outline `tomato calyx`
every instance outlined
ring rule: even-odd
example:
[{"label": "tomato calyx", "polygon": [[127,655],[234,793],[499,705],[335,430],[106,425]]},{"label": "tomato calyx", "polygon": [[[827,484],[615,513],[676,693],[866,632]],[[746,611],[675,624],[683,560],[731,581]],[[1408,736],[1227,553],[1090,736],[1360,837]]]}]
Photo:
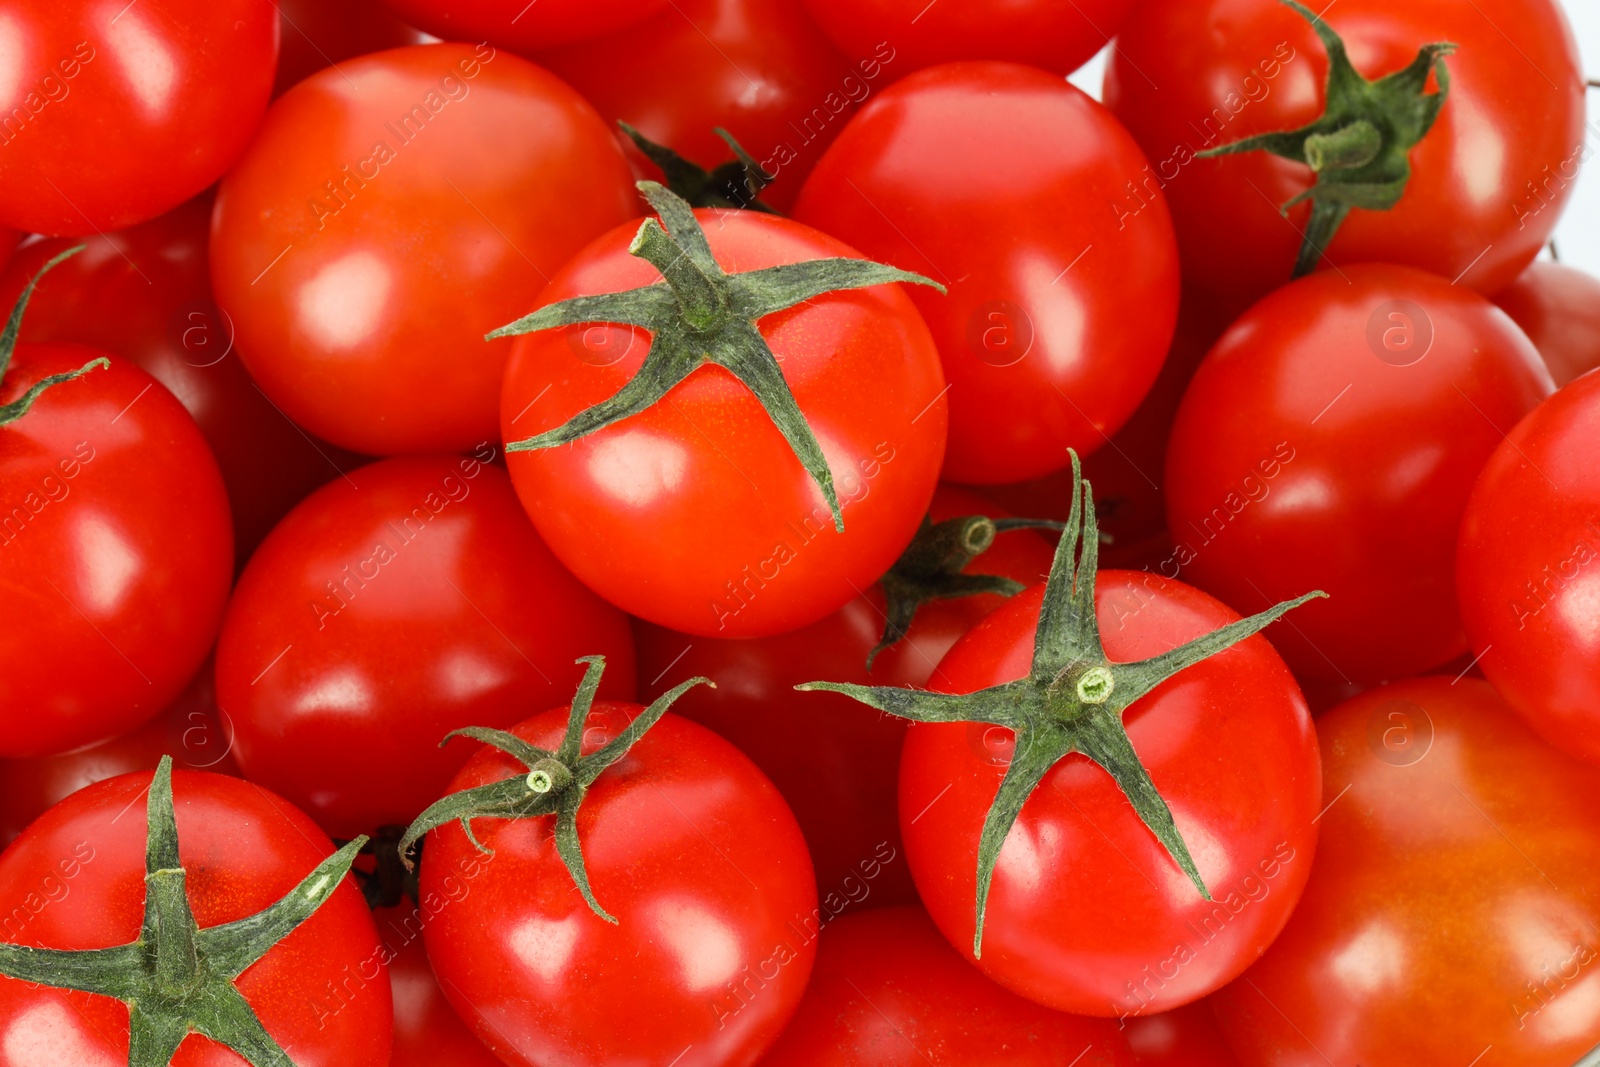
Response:
[{"label": "tomato calyx", "polygon": [[1022,529],[1063,530],[1062,522],[1017,518],[993,519],[979,514],[953,518],[936,523],[927,515],[912,542],[879,581],[886,600],[884,629],[877,645],[867,654],[866,667],[870,671],[877,656],[905,638],[919,608],[929,600],[962,598],[986,593],[1009,597],[1025,589],[1024,584],[1003,576],[964,573],[964,568],[993,545],[997,534]]},{"label": "tomato calyx", "polygon": [[[1323,43],[1329,60],[1323,116],[1301,129],[1259,135],[1198,153],[1205,158],[1260,150],[1309,166],[1317,177],[1312,187],[1281,205],[1284,214],[1307,198],[1312,201],[1312,211],[1292,275],[1295,279],[1310,273],[1352,209],[1390,210],[1405,192],[1411,173],[1409,152],[1429,133],[1448,97],[1450,84],[1445,58],[1457,51],[1454,42],[1424,44],[1410,65],[1380,79],[1368,80],[1353,68],[1341,37],[1317,15],[1296,0],[1280,0],[1309,21]],[[1438,92],[1429,94],[1425,90],[1430,73],[1437,76]]]},{"label": "tomato calyx", "polygon": [[685,158],[671,148],[650,140],[628,122],[619,120],[618,125],[644,155],[657,165],[666,177],[668,190],[698,208],[744,209],[777,215],[776,210],[757,199],[762,190],[775,180],[775,176],[767,172],[725,128],[715,126],[714,131],[732,150],[736,158],[711,170]]},{"label": "tomato calyx", "polygon": [[605,666],[605,657],[596,655],[576,660],[588,666],[571,705],[567,726],[560,748],[553,752],[536,747],[507,731],[482,727],[469,727],[450,732],[440,743],[441,747],[457,735],[470,737],[512,756],[526,767],[528,772],[450,794],[430,805],[409,827],[398,843],[398,853],[410,868],[409,849],[430,830],[457,820],[471,843],[481,854],[494,854],[474,836],[470,821],[477,818],[520,819],[555,815],[554,837],[557,853],[594,914],[613,925],[618,920],[599,905],[591,889],[577,831],[576,816],[591,784],[631,749],[682,694],[700,683],[716,688],[709,678],[694,676],[660,696],[613,739],[588,756],[580,754],[586,724]]},{"label": "tomato calyx", "polygon": [[804,683],[797,690],[839,692],[886,713],[922,723],[985,723],[1009,728],[1015,736],[1014,752],[985,820],[978,847],[973,956],[981,959],[986,905],[999,852],[1024,803],[1049,770],[1068,755],[1080,752],[1109,773],[1143,822],[1207,901],[1212,899],[1167,806],[1134,749],[1122,720],[1127,709],[1169,678],[1256,633],[1297,606],[1327,594],[1317,590],[1204,635],[1159,656],[1130,664],[1109,661],[1100,638],[1094,600],[1099,540],[1091,489],[1073,452],[1073,494],[1069,516],[1051,567],[1038,622],[1029,676],[969,694],[946,694],[910,689],[827,682]]},{"label": "tomato calyx", "polygon": [[[9,369],[18,340],[23,315],[37,284],[46,273],[60,263],[85,249],[86,245],[78,245],[62,252],[49,260],[31,278],[15,302],[0,338],[0,383]],[[22,396],[8,404],[0,405],[0,426],[8,425],[25,415],[41,394],[51,387],[80,377],[93,370],[110,366],[109,360],[101,356],[74,370],[46,376],[33,384]]]},{"label": "tomato calyx", "polygon": [[558,428],[507,445],[507,452],[530,451],[564,445],[650,408],[701,365],[714,364],[734,374],[754,395],[824,495],[839,533],[845,528],[830,466],[757,323],[761,318],[831,292],[905,281],[945,289],[926,277],[869,261],[843,258],[818,259],[727,275],[716,261],[690,204],[658,183],[645,181],[637,186],[661,218],[644,220],[628,250],[658,268],[666,282],[616,293],[577,297],[551,304],[487,335],[487,340],[577,324],[616,323],[645,328],[653,334],[650,347],[636,375],[612,397],[580,413]]},{"label": "tomato calyx", "polygon": [[199,1033],[233,1050],[254,1067],[294,1067],[288,1055],[266,1030],[233,981],[309,918],[328,900],[343,880],[365,838],[354,840],[321,862],[296,887],[265,910],[233,922],[200,929],[188,901],[185,869],[181,866],[171,782],[172,759],[164,755],[147,791],[146,897],[140,937],[130,944],[93,950],[61,950],[0,943],[0,972],[14,979],[110,997],[123,1001],[129,1009],[129,1067],[165,1067],[189,1033]]}]

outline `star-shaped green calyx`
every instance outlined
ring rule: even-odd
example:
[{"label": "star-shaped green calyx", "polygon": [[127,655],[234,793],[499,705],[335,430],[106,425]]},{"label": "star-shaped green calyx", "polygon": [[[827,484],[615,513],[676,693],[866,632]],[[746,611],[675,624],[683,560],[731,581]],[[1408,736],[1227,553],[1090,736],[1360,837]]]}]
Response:
[{"label": "star-shaped green calyx", "polygon": [[585,727],[606,664],[603,656],[589,656],[576,661],[588,665],[571,705],[566,731],[559,748],[553,752],[535,746],[504,730],[470,726],[447,735],[441,746],[457,735],[470,737],[512,756],[527,768],[527,772],[448,795],[428,807],[406,831],[399,843],[400,856],[409,864],[408,850],[430,830],[457,820],[470,841],[481,853],[492,854],[475,836],[470,823],[477,818],[520,819],[555,815],[554,837],[558,854],[592,911],[607,922],[618,922],[597,901],[590,886],[577,831],[576,816],[590,786],[604,771],[624,756],[684,692],[700,684],[716,687],[705,677],[690,678],[659,697],[612,740],[588,756],[580,754]]},{"label": "star-shaped green calyx", "polygon": [[710,363],[726,368],[750,390],[821,490],[831,510],[837,531],[844,531],[842,514],[829,465],[757,324],[761,318],[830,292],[904,281],[944,289],[923,276],[865,260],[836,258],[814,260],[727,275],[715,260],[691,205],[656,182],[639,182],[638,186],[661,220],[645,219],[628,249],[660,270],[665,282],[617,293],[577,297],[552,304],[486,335],[490,339],[577,324],[617,323],[648,329],[653,336],[650,347],[636,375],[611,398],[582,412],[558,428],[507,445],[507,452],[538,450],[566,444],[648,409],[697,368]]},{"label": "star-shaped green calyx", "polygon": [[[83,251],[86,246],[78,245],[60,253],[45,263],[29,281],[13,306],[0,338],[0,382],[10,367],[18,339],[24,312],[40,279],[50,270],[65,260]],[[0,405],[0,427],[13,422],[25,415],[40,395],[52,386],[75,379],[95,369],[109,367],[109,360],[102,357],[90,361],[76,370],[49,375],[35,383],[17,399],[8,404]]]},{"label": "star-shaped green calyx", "polygon": [[[1409,153],[1431,129],[1447,99],[1450,85],[1445,58],[1457,50],[1452,42],[1424,44],[1410,66],[1372,82],[1353,69],[1342,38],[1317,15],[1296,0],[1280,0],[1311,22],[1329,57],[1324,114],[1314,122],[1297,130],[1260,135],[1199,153],[1203,158],[1261,150],[1309,166],[1316,175],[1314,186],[1281,206],[1284,213],[1305,199],[1312,200],[1312,212],[1292,276],[1297,278],[1311,272],[1351,209],[1390,210],[1402,198],[1411,174]],[[1425,92],[1430,73],[1437,76],[1438,92]]]},{"label": "star-shaped green calyx", "polygon": [[970,694],[941,694],[918,690],[827,682],[804,683],[797,689],[840,692],[879,710],[916,722],[979,722],[1005,727],[1015,734],[1014,752],[982,828],[977,855],[975,957],[981,956],[986,904],[999,852],[1025,801],[1053,765],[1072,753],[1082,753],[1109,773],[1145,824],[1206,899],[1211,899],[1170,811],[1135,752],[1122,721],[1125,710],[1170,677],[1256,633],[1298,605],[1327,594],[1316,591],[1200,637],[1152,659],[1122,664],[1108,660],[1099,635],[1094,596],[1099,539],[1091,491],[1073,454],[1074,483],[1071,510],[1051,568],[1038,621],[1029,676]]},{"label": "star-shaped green calyx", "polygon": [[1064,524],[1055,521],[1015,518],[993,519],[979,514],[954,518],[935,523],[926,515],[917,535],[880,582],[886,601],[885,624],[879,643],[867,654],[866,667],[870,671],[877,656],[905,638],[920,606],[933,599],[955,599],[984,593],[1010,597],[1026,587],[1021,583],[1003,576],[963,573],[966,566],[993,546],[997,534],[1020,529],[1062,530]]},{"label": "star-shaped green calyx", "polygon": [[740,209],[776,214],[772,208],[757,199],[762,190],[774,180],[726,129],[717,126],[714,131],[732,150],[737,158],[710,170],[687,159],[671,148],[650,140],[629,123],[619,120],[618,125],[646,157],[658,166],[667,180],[668,189],[694,207]]},{"label": "star-shaped green calyx", "polygon": [[144,919],[139,938],[130,944],[94,950],[61,950],[0,943],[0,972],[13,979],[116,998],[129,1008],[129,1067],[166,1067],[189,1033],[199,1033],[233,1050],[254,1067],[294,1067],[293,1061],[267,1031],[233,981],[309,918],[337,889],[366,838],[352,841],[316,866],[296,887],[270,907],[244,919],[202,929],[197,925],[187,897],[185,869],[181,866],[171,783],[172,758],[162,757],[148,791]]}]

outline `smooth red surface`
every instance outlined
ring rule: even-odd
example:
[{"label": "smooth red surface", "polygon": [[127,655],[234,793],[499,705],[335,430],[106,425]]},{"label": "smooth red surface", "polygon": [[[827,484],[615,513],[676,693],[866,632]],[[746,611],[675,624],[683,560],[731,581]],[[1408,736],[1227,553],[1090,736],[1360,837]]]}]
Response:
[{"label": "smooth red surface", "polygon": [[1600,1040],[1600,974],[1594,966],[1600,915],[1600,774],[1540,743],[1483,681],[1440,677],[1404,681],[1360,696],[1317,720],[1324,758],[1324,814],[1315,870],[1292,920],[1261,961],[1214,999],[1220,1026],[1244,1067],[1296,1067],[1315,1063],[1385,1067],[1480,1062],[1515,1067],[1571,1065]]},{"label": "smooth red surface", "polygon": [[20,230],[50,234],[86,234],[123,228],[167,212],[216,181],[241,155],[256,129],[269,97],[278,55],[278,16],[269,0],[145,0],[129,5],[101,0],[4,0],[0,7],[7,48],[0,55],[0,148],[0,222]]},{"label": "smooth red surface", "polygon": [[644,19],[667,5],[670,0],[541,0],[536,4],[523,0],[385,0],[388,6],[405,21],[446,40],[475,42],[485,40],[521,51],[553,47],[605,34]]},{"label": "smooth red surface", "polygon": [[[1452,89],[1433,129],[1409,155],[1413,176],[1400,202],[1389,212],[1353,211],[1327,251],[1338,266],[1382,260],[1426,269],[1487,294],[1503,289],[1534,259],[1555,226],[1584,156],[1584,81],[1575,41],[1557,0],[1409,0],[1343,0],[1327,16],[1329,26],[1343,36],[1356,71],[1375,79],[1406,68],[1424,43],[1452,41],[1459,49],[1446,60]],[[1186,277],[1234,313],[1289,280],[1311,205],[1301,204],[1283,216],[1278,207],[1313,184],[1310,168],[1260,152],[1203,160],[1193,154],[1253,135],[1302,127],[1320,116],[1328,61],[1309,21],[1287,6],[1257,0],[1141,0],[1128,18],[1108,67],[1103,98],[1145,148],[1152,170],[1130,173],[1129,203],[1164,190],[1176,224]]]},{"label": "smooth red surface", "polygon": [[1485,676],[1517,711],[1552,745],[1592,762],[1600,762],[1600,374],[1590,373],[1567,385],[1534,410],[1494,452],[1472,492],[1462,524],[1456,572],[1462,611],[1471,645]]},{"label": "smooth red surface", "polygon": [[1238,1067],[1238,1063],[1221,1037],[1209,999],[1155,1015],[1141,1016],[1127,1021],[1126,1039],[1134,1055],[1134,1062],[1142,1067]]},{"label": "smooth red surface", "polygon": [[446,999],[434,975],[425,950],[422,934],[432,909],[406,902],[398,906],[378,909],[373,913],[380,939],[387,950],[388,972],[395,1007],[394,1046],[389,1067],[499,1067],[501,1061],[470,1031]]},{"label": "smooth red surface", "polygon": [[1558,388],[1600,365],[1600,280],[1583,271],[1542,259],[1531,264],[1516,280],[1492,299],[1513,318],[1539,349]]},{"label": "smooth red surface", "polygon": [[[46,390],[28,413],[0,430],[0,617],[8,620],[0,654],[0,707],[8,711],[0,758],[52,755],[124,733],[155,715],[182,692],[212,647],[233,574],[233,541],[225,489],[211,453],[195,423],[171,393],[130,361],[109,356],[112,364]],[[45,376],[76,369],[107,353],[74,343],[19,344],[0,390],[0,403],[10,403]]]},{"label": "smooth red surface", "polygon": [[[67,949],[103,948],[130,943],[139,936],[145,897],[146,800],[152,774],[137,772],[98,783],[73,795],[31,826],[0,857],[0,904],[7,916],[3,938],[11,943]],[[317,911],[234,982],[268,1031],[291,1055],[297,1067],[385,1067],[389,1062],[392,1011],[390,993],[370,912],[356,887],[347,881]],[[179,770],[172,775],[181,862],[187,872],[187,895],[201,929],[243,919],[277,902],[334,850],[330,841],[306,815],[259,786],[226,776]],[[127,1063],[128,1010],[114,999],[41,987],[0,976],[0,1064],[4,1067],[110,1067]],[[238,1067],[245,1062],[233,1052],[198,1034],[190,1034],[171,1061],[174,1067]]]},{"label": "smooth red surface", "polygon": [[[552,818],[475,821],[474,834],[494,855],[475,851],[456,822],[430,832],[421,877],[423,900],[445,901],[423,931],[428,951],[449,1001],[482,1039],[513,1067],[675,1062],[675,1067],[749,1067],[772,1042],[799,1003],[811,970],[820,918],[810,864],[798,826],[773,785],[735,748],[701,727],[669,713],[590,787],[576,820],[593,894],[618,921],[613,926],[590,911],[555,852]],[[613,739],[642,709],[638,705],[596,702],[583,735],[586,754]],[[520,762],[484,747],[450,784],[452,792],[527,772]],[[568,708],[536,715],[511,731],[539,747],[555,750],[564,732]]]},{"label": "smooth red surface", "polygon": [[1135,1062],[1115,1022],[1059,1013],[1020,998],[986,979],[953,951],[920,907],[903,906],[843,917],[820,936],[816,967],[801,1008],[761,1067],[1052,1067],[1133,1067]]},{"label": "smooth red surface", "polygon": [[233,323],[212,301],[207,256],[212,197],[205,194],[156,219],[122,231],[80,239],[33,239],[17,250],[0,277],[0,306],[9,307],[28,281],[52,257],[80,243],[86,249],[55,267],[37,284],[20,332],[24,341],[74,341],[92,345],[132,361],[167,387],[193,416],[217,460],[227,487],[238,560],[242,563],[275,522],[310,491],[360,460],[343,450],[308,438],[253,384],[235,347]]},{"label": "smooth red surface", "polygon": [[379,0],[275,0],[281,27],[281,47],[273,93],[277,97],[311,74],[348,59],[391,48],[422,43],[425,35],[401,21]]},{"label": "smooth red surface", "polygon": [[[1204,900],[1103,769],[1078,754],[1060,760],[1025,803],[1000,852],[989,897],[980,970],[1016,993],[1055,1009],[1121,1018],[1166,1010],[1207,995],[1238,975],[1279,934],[1310,872],[1321,788],[1316,740],[1308,710],[1290,673],[1265,639],[1257,635],[1184,671],[1132,706],[1123,716],[1134,748],[1172,813],[1215,903]],[[910,728],[901,761],[900,814],[911,870],[931,916],[958,951],[971,959],[977,846],[985,816],[1006,771],[1014,742],[1008,730],[979,724],[918,725]],[[1237,619],[1235,613],[1198,590],[1145,572],[1100,571],[1096,594],[1099,627],[1109,659],[1124,662],[1149,658]],[[1023,677],[1030,668],[1043,585],[1010,600],[966,635],[941,662],[935,691],[970,692]]]},{"label": "smooth red surface", "polygon": [[583,674],[576,658],[599,653],[609,657],[604,692],[631,697],[634,687],[632,640],[625,617],[587,591],[555,561],[525,518],[503,470],[471,458],[439,456],[391,459],[360,469],[314,493],[271,534],[244,571],[224,625],[217,657],[218,695],[236,725],[236,757],[246,774],[292,799],[335,835],[348,838],[386,824],[406,824],[431,803],[472,752],[470,742],[438,746],[448,731],[470,725],[503,728],[568,696]]},{"label": "smooth red surface", "polygon": [[1404,267],[1364,265],[1304,278],[1261,301],[1231,327],[1201,364],[1180,407],[1169,444],[1166,473],[1168,523],[1177,548],[1159,570],[1200,586],[1241,612],[1254,612],[1318,588],[1330,594],[1272,627],[1271,636],[1297,674],[1325,681],[1377,682],[1440,666],[1467,647],[1455,601],[1453,560],[1458,528],[1472,482],[1501,439],[1551,388],[1548,372],[1531,343],[1501,311],[1466,287]]},{"label": "smooth red surface", "polygon": [[[762,319],[759,325],[832,470],[846,528],[838,534],[823,494],[752,393],[724,367],[703,364],[647,411],[559,448],[509,454],[508,463],[519,496],[551,549],[581,580],[616,605],[651,622],[701,636],[756,637],[793,630],[838,610],[889,568],[924,517],[937,480],[946,434],[944,381],[928,329],[901,287],[888,285],[823,295]],[[549,430],[616,393],[640,367],[648,348],[646,331],[616,325],[563,327],[517,338],[500,403],[503,438],[510,443]],[[853,248],[799,223],[745,211],[697,211],[712,252],[725,271],[738,272],[821,258],[860,256]],[[563,268],[532,306],[657,283],[661,276],[651,264],[626,252],[639,225],[630,222],[599,238]]]},{"label": "smooth red surface", "polygon": [[929,323],[950,385],[950,439],[943,476],[950,481],[986,484],[1016,482],[1067,466],[1067,447],[1087,456],[1128,419],[1155,380],[1172,338],[1179,297],[1178,258],[1170,219],[1160,198],[1120,216],[1110,205],[1146,162],[1137,145],[1107,110],[1061,78],[1013,64],[972,62],[939,67],[907,78],[868,103],[824,155],[801,192],[794,217],[845,240],[871,258],[921,273],[949,287],[948,296],[921,286],[910,295]]},{"label": "smooth red surface", "polygon": [[267,395],[306,430],[357,451],[373,454],[469,449],[496,436],[495,408],[509,341],[484,342],[484,334],[522,314],[547,278],[590,238],[640,212],[626,162],[605,124],[576,93],[539,67],[488,46],[423,45],[361,57],[310,77],[274,103],[250,149],[220,187],[212,234],[212,273],[217,299],[236,325],[239,353]]}]

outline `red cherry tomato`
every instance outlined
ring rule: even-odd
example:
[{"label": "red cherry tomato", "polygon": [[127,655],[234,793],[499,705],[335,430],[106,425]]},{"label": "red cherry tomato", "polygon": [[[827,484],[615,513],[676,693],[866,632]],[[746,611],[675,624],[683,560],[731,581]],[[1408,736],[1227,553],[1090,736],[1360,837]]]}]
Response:
[{"label": "red cherry tomato", "polygon": [[[981,971],[1019,995],[1060,1010],[1124,1018],[1167,1010],[1206,995],[1237,976],[1272,941],[1287,920],[1310,872],[1321,788],[1315,736],[1305,704],[1284,663],[1262,637],[1254,636],[1185,670],[1134,705],[1123,715],[1134,749],[1167,804],[1214,900],[1203,899],[1105,771],[1080,754],[1061,759],[1027,799],[999,854],[987,907]],[[958,723],[911,726],[901,761],[899,807],[908,860],[923,902],[947,938],[969,957],[973,940],[977,848],[982,827],[1011,757],[1013,738],[1003,727]],[[1236,620],[1236,614],[1198,590],[1145,572],[1100,571],[1096,591],[1097,618],[1107,654],[1114,663],[1146,659]],[[969,632],[941,662],[931,689],[967,693],[1022,677],[1030,670],[1043,585],[1016,596]]]},{"label": "red cherry tomato", "polygon": [[266,106],[277,59],[278,24],[275,6],[265,0],[147,0],[126,6],[92,0],[0,1],[0,24],[5,26],[6,49],[0,60],[0,147],[0,221],[16,229],[49,234],[84,234],[120,229],[166,212],[215,182],[246,148]]},{"label": "red cherry tomato", "polygon": [[1472,491],[1461,526],[1457,581],[1467,633],[1485,676],[1517,711],[1553,746],[1592,762],[1600,762],[1600,374],[1590,373],[1559,390],[1516,427],[1494,452]]},{"label": "red cherry tomato", "polygon": [[[10,943],[78,950],[125,945],[139,938],[146,897],[146,803],[152,775],[136,772],[98,783],[74,794],[42,816],[0,856],[0,906],[8,917],[3,938]],[[385,1067],[389,1062],[392,1008],[370,912],[353,883],[340,885],[315,913],[233,982],[270,1036],[291,1053],[296,1067]],[[227,776],[178,770],[172,776],[175,813],[188,900],[201,930],[251,917],[289,893],[333,851],[330,840],[302,813],[262,788]],[[0,977],[0,1067],[100,1067],[128,1063],[129,1009],[111,999]],[[191,1032],[171,1061],[173,1067],[237,1067],[246,1061],[205,1036]]]},{"label": "red cherry tomato", "polygon": [[212,273],[217,299],[236,325],[240,355],[266,394],[300,426],[344,446],[372,454],[468,449],[494,437],[496,400],[509,343],[486,343],[482,335],[516,317],[549,274],[594,235],[638,213],[629,170],[610,132],[575,92],[538,67],[487,46],[427,45],[363,56],[312,76],[274,103],[255,142],[220,187],[212,235]]},{"label": "red cherry tomato", "polygon": [[402,22],[378,0],[340,0],[336,3],[327,3],[322,0],[275,0],[281,25],[281,48],[273,94],[279,96],[310,75],[347,59],[391,48],[423,43],[426,35]]},{"label": "red cherry tomato", "polygon": [[1225,1043],[1217,1026],[1209,999],[1155,1015],[1141,1016],[1127,1021],[1126,1039],[1134,1055],[1134,1062],[1142,1067],[1240,1067]]},{"label": "red cherry tomato", "polygon": [[[751,1063],[770,1045],[801,999],[811,968],[821,918],[803,837],[777,791],[750,761],[714,733],[669,713],[591,785],[577,815],[577,829],[593,893],[618,922],[612,925],[591,912],[555,851],[551,817],[473,822],[474,834],[493,854],[478,852],[455,821],[430,833],[421,867],[422,900],[439,902],[423,931],[429,955],[447,998],[483,1041],[512,1067],[551,1064],[675,1063],[679,1067]],[[613,739],[644,709],[636,705],[596,702],[587,721],[582,750],[589,754]],[[499,751],[483,748],[451,782],[451,792],[527,773],[526,768]],[[567,709],[556,709],[511,728],[523,740],[554,751],[566,727]]]},{"label": "red cherry tomato", "polygon": [[[129,361],[112,357],[110,365],[47,389],[28,412],[0,429],[0,559],[0,617],[10,620],[0,651],[0,707],[14,709],[0,745],[3,758],[51,755],[114,737],[148,720],[180,694],[209,652],[222,616],[233,571],[232,536],[225,490],[214,459],[194,422],[169,391]],[[106,353],[79,344],[19,344],[0,390],[0,404],[13,402],[45,376],[77,369]]]},{"label": "red cherry tomato", "polygon": [[0,305],[8,306],[45,262],[78,242],[86,250],[57,266],[41,280],[26,311],[21,338],[30,341],[75,341],[93,345],[132,361],[172,391],[197,422],[212,449],[227,485],[234,526],[236,557],[241,563],[276,521],[311,490],[357,461],[343,450],[310,439],[264,396],[251,380],[233,346],[233,323],[212,303],[206,251],[212,200],[205,194],[163,216],[124,231],[82,239],[33,239],[18,250],[0,278]]},{"label": "red cherry tomato", "polygon": [[236,723],[236,756],[245,773],[298,803],[334,835],[349,838],[383,825],[407,823],[433,800],[471,752],[462,742],[439,748],[448,731],[470,725],[505,727],[570,691],[582,674],[575,657],[603,653],[613,665],[605,680],[608,693],[633,695],[633,654],[627,620],[564,572],[526,521],[504,472],[472,457],[416,457],[376,462],[324,487],[295,509],[263,544],[242,575],[218,644],[218,697]]},{"label": "red cherry tomato", "polygon": [[431,914],[431,907],[421,904],[414,908],[401,906],[377,909],[374,916],[388,959],[388,972],[395,1008],[393,1053],[388,1067],[499,1067],[501,1061],[474,1036],[447,1001],[433,973],[424,947],[422,932]]},{"label": "red cherry tomato", "polygon": [[1223,1033],[1244,1067],[1321,1063],[1390,1067],[1473,1062],[1519,1067],[1572,1064],[1600,1040],[1600,1009],[1595,972],[1600,931],[1600,775],[1538,741],[1483,681],[1417,678],[1365,693],[1318,719],[1325,762],[1321,841],[1313,875],[1287,928],[1259,962],[1213,1000]]},{"label": "red cherry tomato", "polygon": [[1179,295],[1177,255],[1170,220],[1158,195],[1145,209],[1119,214],[1095,203],[1112,198],[1146,163],[1136,144],[1102,106],[1057,77],[1009,63],[951,64],[906,78],[866,105],[824,155],[801,192],[794,217],[845,240],[871,258],[925,274],[949,286],[948,296],[931,289],[911,293],[933,332],[950,386],[950,440],[943,476],[956,482],[1001,483],[1036,477],[1067,465],[1069,447],[1088,455],[1129,417],[1154,381],[1172,337]]},{"label": "red cherry tomato", "polygon": [[775,1048],[761,1062],[761,1067],[1057,1067],[1133,1067],[1135,1062],[1116,1023],[1056,1012],[1027,1001],[989,981],[959,958],[920,907],[895,907],[842,918],[822,933],[813,977],[797,1014]]},{"label": "red cherry tomato", "polygon": [[[760,328],[832,469],[846,529],[838,534],[824,496],[754,395],[725,368],[702,365],[646,411],[560,448],[510,454],[510,472],[524,506],[557,557],[591,588],[634,615],[687,633],[726,637],[763,636],[795,629],[836,611],[887,570],[918,528],[936,483],[945,437],[944,385],[932,341],[912,302],[895,286],[829,293],[762,319]],[[562,425],[572,416],[614,395],[638,370],[649,347],[645,331],[614,325],[565,327],[520,336],[508,364],[501,402],[502,433],[512,442]],[[840,242],[792,221],[746,211],[697,211],[712,252],[724,270],[742,272],[821,258],[860,256]],[[661,278],[655,267],[626,251],[639,226],[631,222],[599,238],[565,266],[539,295],[539,304],[647,286]]]},{"label": "red cherry tomato", "polygon": [[[1459,47],[1446,60],[1450,93],[1431,131],[1409,153],[1411,176],[1399,203],[1389,211],[1353,210],[1326,251],[1335,265],[1386,261],[1426,269],[1487,294],[1502,290],[1534,259],[1555,226],[1585,152],[1583,81],[1576,43],[1555,0],[1410,0],[1343,0],[1326,15],[1360,74],[1373,80],[1408,67],[1422,45],[1449,40]],[[1298,129],[1322,115],[1328,59],[1309,21],[1293,9],[1271,0],[1141,0],[1125,24],[1107,71],[1103,98],[1143,146],[1151,166],[1125,175],[1134,187],[1116,189],[1115,201],[1130,208],[1164,192],[1176,223],[1185,277],[1234,314],[1290,279],[1311,205],[1302,203],[1283,215],[1278,207],[1312,186],[1311,168],[1259,152],[1200,160],[1195,153],[1259,134]]]},{"label": "red cherry tomato", "polygon": [[1292,668],[1309,678],[1370,683],[1438,666],[1466,649],[1454,592],[1453,554],[1460,520],[1473,480],[1502,438],[1551,389],[1548,373],[1531,344],[1505,315],[1473,291],[1406,267],[1368,265],[1310,276],[1271,294],[1235,323],[1205,358],[1183,400],[1172,431],[1166,469],[1168,523],[1177,547],[1159,570],[1195,583],[1241,611],[1258,610],[1280,597],[1323,588],[1330,597],[1307,606],[1270,632]]},{"label": "red cherry tomato", "polygon": [[669,0],[544,0],[536,4],[521,0],[384,0],[403,20],[446,40],[490,42],[521,51],[555,47],[605,34],[640,21],[666,6]]},{"label": "red cherry tomato", "polygon": [[1600,365],[1600,280],[1585,272],[1551,261],[1535,261],[1510,285],[1492,299],[1516,321],[1540,351],[1558,388]]}]

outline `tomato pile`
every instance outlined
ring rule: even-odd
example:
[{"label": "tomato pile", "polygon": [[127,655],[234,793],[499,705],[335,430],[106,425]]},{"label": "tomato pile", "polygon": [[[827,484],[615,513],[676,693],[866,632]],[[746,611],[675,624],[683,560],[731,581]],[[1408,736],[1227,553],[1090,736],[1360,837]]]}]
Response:
[{"label": "tomato pile", "polygon": [[[973,1067],[1570,1067],[1600,1063],[1600,280],[1557,261],[1551,237],[1594,145],[1576,39],[1557,0],[1090,0],[0,0],[0,1067]],[[1066,80],[1098,51],[1109,57],[1099,100]]]}]

